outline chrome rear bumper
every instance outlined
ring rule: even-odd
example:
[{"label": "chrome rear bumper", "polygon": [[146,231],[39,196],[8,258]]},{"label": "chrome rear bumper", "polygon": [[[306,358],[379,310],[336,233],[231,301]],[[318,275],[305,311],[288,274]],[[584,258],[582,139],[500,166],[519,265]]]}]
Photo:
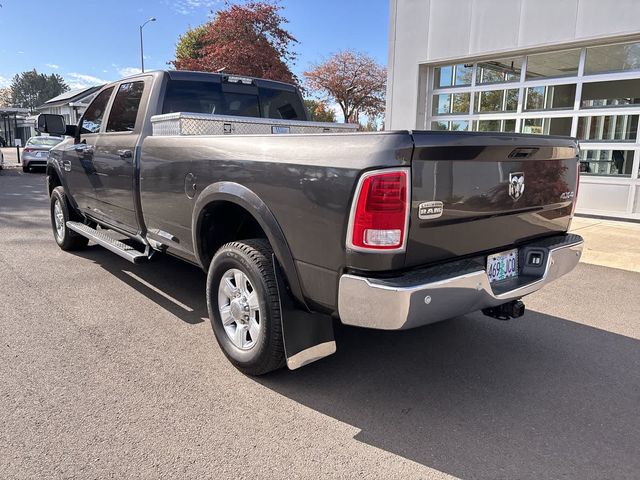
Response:
[{"label": "chrome rear bumper", "polygon": [[545,252],[545,260],[540,268],[540,274],[529,274],[491,285],[485,270],[486,256],[430,268],[389,279],[368,278],[349,274],[342,275],[339,285],[338,308],[342,324],[386,330],[398,330],[416,327],[450,318],[518,299],[535,291],[572,270],[578,264],[583,248],[583,238],[569,234],[554,237],[530,243],[520,248],[521,255],[529,249]]}]

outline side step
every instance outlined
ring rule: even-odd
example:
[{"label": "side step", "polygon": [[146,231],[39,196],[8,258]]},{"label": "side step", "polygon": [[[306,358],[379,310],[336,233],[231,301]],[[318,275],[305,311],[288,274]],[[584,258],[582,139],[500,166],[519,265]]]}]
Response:
[{"label": "side step", "polygon": [[103,233],[82,223],[69,221],[66,224],[68,228],[96,243],[125,259],[135,264],[146,262],[149,258],[147,254],[139,251],[134,248]]}]

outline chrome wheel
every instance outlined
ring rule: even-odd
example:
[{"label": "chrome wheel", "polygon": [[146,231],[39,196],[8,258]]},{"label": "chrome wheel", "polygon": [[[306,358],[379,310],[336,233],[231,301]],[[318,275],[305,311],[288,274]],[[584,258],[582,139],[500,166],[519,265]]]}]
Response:
[{"label": "chrome wheel", "polygon": [[224,330],[234,346],[242,350],[248,350],[254,347],[259,338],[261,327],[261,313],[257,293],[247,276],[240,269],[228,269],[221,278],[218,290],[218,307]]},{"label": "chrome wheel", "polygon": [[61,204],[59,199],[56,199],[54,205],[54,219],[57,238],[61,240],[64,238],[64,231],[65,227],[64,216]]}]

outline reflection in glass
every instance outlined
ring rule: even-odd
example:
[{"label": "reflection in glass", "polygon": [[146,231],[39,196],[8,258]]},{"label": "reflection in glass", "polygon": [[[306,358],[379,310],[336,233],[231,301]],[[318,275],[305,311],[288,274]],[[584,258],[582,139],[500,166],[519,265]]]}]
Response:
[{"label": "reflection in glass", "polygon": [[507,132],[511,133],[515,132],[516,119],[506,119],[504,120],[477,120],[472,123],[472,130],[476,131],[487,132]]},{"label": "reflection in glass", "polygon": [[450,122],[444,121],[431,122],[431,130],[444,131],[448,130],[451,131],[464,131],[468,130],[469,122],[467,121],[452,121]]},{"label": "reflection in glass", "polygon": [[590,47],[586,49],[586,55],[584,73],[589,74],[640,69],[640,43],[624,43],[624,44]]},{"label": "reflection in glass", "polygon": [[515,82],[520,81],[520,76],[523,60],[522,56],[521,57],[509,58],[480,62],[478,64],[476,83],[480,84],[510,82]]},{"label": "reflection in glass", "polygon": [[472,65],[459,64],[455,65],[449,65],[435,68],[435,82],[436,88],[442,88],[454,86],[466,86],[471,85],[472,69],[473,71]]},{"label": "reflection in glass", "polygon": [[525,76],[526,80],[567,76],[573,76],[577,75],[581,49],[574,49],[558,52],[554,52],[532,55],[528,56],[526,74]]},{"label": "reflection in glass", "polygon": [[464,131],[468,130],[469,125],[469,121],[451,121],[450,124],[450,130],[453,131]]},{"label": "reflection in glass", "polygon": [[526,93],[525,110],[545,110],[567,108],[573,108],[575,97],[576,85],[571,84],[569,85],[543,86],[535,87],[528,87]]},{"label": "reflection in glass", "polygon": [[638,127],[638,115],[609,115],[605,116],[580,117],[578,121],[577,134],[577,138],[583,141],[604,141],[608,142],[623,141],[635,141]]},{"label": "reflection in glass", "polygon": [[522,133],[569,136],[571,132],[572,117],[562,117],[560,118],[543,118],[525,119],[522,129]]},{"label": "reflection in glass", "polygon": [[433,106],[432,111],[434,115],[439,115],[455,113],[464,114],[468,114],[469,112],[470,93],[456,93],[452,94],[441,94],[433,96]]},{"label": "reflection in glass", "polygon": [[632,150],[581,150],[580,155],[580,171],[582,174],[603,175],[612,175],[630,177],[633,165],[635,152]]},{"label": "reflection in glass", "polygon": [[482,113],[508,111],[517,111],[518,95],[518,89],[509,89],[507,90],[496,90],[477,92],[476,91],[474,103],[475,101],[474,111],[477,113]]},{"label": "reflection in glass", "polygon": [[450,113],[450,94],[441,94],[439,95],[433,95],[433,105],[432,109],[433,115],[439,115],[446,114]]},{"label": "reflection in glass", "polygon": [[636,79],[626,80],[586,83],[583,83],[581,103],[581,108],[598,108],[614,106],[618,106],[635,105],[640,104],[640,80]]}]

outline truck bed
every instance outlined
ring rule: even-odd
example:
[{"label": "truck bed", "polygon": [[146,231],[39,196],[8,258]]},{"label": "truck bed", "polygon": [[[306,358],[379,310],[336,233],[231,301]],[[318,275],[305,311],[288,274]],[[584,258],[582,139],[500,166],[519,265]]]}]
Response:
[{"label": "truck bed", "polygon": [[[339,276],[346,271],[386,275],[454,259],[499,251],[535,239],[558,234],[568,229],[572,212],[576,178],[576,144],[572,139],[525,135],[396,131],[366,134],[234,135],[191,135],[175,137],[153,135],[145,139],[142,147],[141,182],[142,205],[149,232],[171,232],[178,241],[169,243],[169,248],[187,255],[193,251],[191,224],[193,205],[204,187],[217,182],[238,183],[248,188],[263,200],[275,217],[292,253],[305,295],[316,305],[335,308]],[[397,253],[363,253],[346,248],[347,225],[358,178],[364,171],[389,167],[411,167],[411,208],[406,251]],[[517,200],[509,196],[509,175],[514,172],[524,174],[526,194]],[[420,207],[427,202],[442,202],[442,213],[436,218],[420,219]],[[195,199],[188,199],[185,194],[185,173],[193,174]]]}]

